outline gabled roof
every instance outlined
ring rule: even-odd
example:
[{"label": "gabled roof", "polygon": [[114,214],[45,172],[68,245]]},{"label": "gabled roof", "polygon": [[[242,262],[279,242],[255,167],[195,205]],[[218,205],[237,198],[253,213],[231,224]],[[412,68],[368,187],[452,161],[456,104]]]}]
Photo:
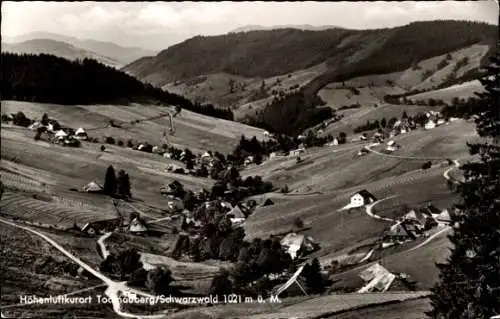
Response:
[{"label": "gabled roof", "polygon": [[57,133],[56,131],[55,137],[65,137],[69,135],[61,129],[61,131],[60,129]]},{"label": "gabled roof", "polygon": [[396,224],[391,226],[389,231],[388,234],[390,236],[407,236],[409,235],[407,231],[403,226],[401,222],[396,223]]},{"label": "gabled roof", "polygon": [[147,228],[144,222],[140,219],[136,217],[130,222],[129,227],[129,231],[132,232],[143,232],[147,231]]},{"label": "gabled roof", "polygon": [[76,135],[81,134],[87,134],[83,128],[81,127],[77,129],[75,133]]},{"label": "gabled roof", "polygon": [[86,192],[98,192],[103,190],[103,187],[102,187],[95,182],[91,182],[89,183],[83,187],[83,190]]},{"label": "gabled roof", "polygon": [[263,207],[267,206],[274,205],[274,203],[271,199],[267,198],[261,205]]},{"label": "gabled roof", "polygon": [[245,218],[245,215],[239,207],[237,204],[232,210],[227,213],[227,215],[233,215],[235,219],[236,218]]},{"label": "gabled roof", "polygon": [[365,189],[363,189],[359,191],[355,194],[354,195],[358,194],[362,196],[365,199],[371,199],[369,198],[376,200],[376,197],[368,191]]},{"label": "gabled roof", "polygon": [[445,210],[439,214],[436,218],[438,221],[442,221],[447,222],[451,221],[451,218],[449,213],[448,210]]}]

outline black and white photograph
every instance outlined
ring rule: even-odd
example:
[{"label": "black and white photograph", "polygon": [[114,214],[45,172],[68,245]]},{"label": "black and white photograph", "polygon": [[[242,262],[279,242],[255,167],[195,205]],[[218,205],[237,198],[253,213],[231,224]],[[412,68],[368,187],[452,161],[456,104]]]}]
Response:
[{"label": "black and white photograph", "polygon": [[397,1],[195,2],[1,1],[0,250],[0,318],[253,319],[500,319],[500,73],[499,2],[495,0],[471,1]]}]

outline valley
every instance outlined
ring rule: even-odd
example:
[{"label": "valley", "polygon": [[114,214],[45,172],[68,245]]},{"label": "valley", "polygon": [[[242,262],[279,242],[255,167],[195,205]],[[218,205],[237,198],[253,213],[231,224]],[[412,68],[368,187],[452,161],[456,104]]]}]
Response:
[{"label": "valley", "polygon": [[[2,57],[11,64],[1,66],[6,80],[2,85],[0,147],[0,225],[1,317],[156,318],[304,318],[424,318],[433,305],[434,288],[444,279],[438,264],[451,262],[462,215],[475,207],[454,205],[464,199],[464,186],[494,170],[471,177],[466,170],[483,164],[484,158],[466,146],[490,141],[484,131],[485,97],[475,94],[492,91],[484,83],[490,58],[496,55],[496,27],[479,21],[415,21],[402,26],[363,30],[295,23],[272,27],[252,24],[222,35],[195,36],[158,52],[106,42],[46,33],[47,38],[20,37],[2,50]],[[22,296],[51,297],[81,297],[80,302],[25,303]]]}]

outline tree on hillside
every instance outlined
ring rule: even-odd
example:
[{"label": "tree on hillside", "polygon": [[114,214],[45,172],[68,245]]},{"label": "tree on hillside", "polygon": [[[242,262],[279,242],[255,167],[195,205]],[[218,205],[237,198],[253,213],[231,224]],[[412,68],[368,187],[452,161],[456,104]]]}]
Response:
[{"label": "tree on hillside", "polygon": [[387,126],[387,121],[385,117],[381,120],[380,124],[382,128],[386,128]]},{"label": "tree on hillside", "polygon": [[481,98],[475,107],[476,119],[476,130],[483,140],[473,144],[468,144],[469,152],[480,156],[480,160],[463,165],[462,169],[465,177],[465,182],[458,186],[458,191],[462,198],[451,217],[454,231],[449,237],[454,246],[446,263],[438,265],[440,272],[440,281],[431,291],[432,310],[427,313],[431,318],[489,318],[500,313],[500,232],[498,228],[500,224],[500,113],[499,107],[500,94],[500,54],[496,54],[487,70],[492,79],[485,77],[480,80],[486,92],[477,95]]},{"label": "tree on hillside", "polygon": [[45,112],[42,117],[41,124],[45,126],[47,126],[49,123],[49,118],[47,114]]},{"label": "tree on hillside", "polygon": [[299,229],[303,228],[304,227],[304,223],[300,217],[297,217],[294,221],[294,226]]},{"label": "tree on hillside", "polygon": [[324,292],[325,288],[325,281],[321,273],[321,266],[318,259],[314,257],[313,261],[305,266],[302,274],[305,279],[307,288],[310,292],[315,294]]},{"label": "tree on hillside", "polygon": [[131,188],[129,176],[124,170],[120,170],[118,175],[117,184],[117,191],[118,195],[124,198],[131,198]]},{"label": "tree on hillside", "polygon": [[111,196],[115,195],[117,191],[117,186],[118,186],[116,177],[114,169],[112,165],[110,165],[107,170],[106,172],[104,184],[103,188],[104,194]]},{"label": "tree on hillside", "polygon": [[149,271],[147,275],[146,287],[153,293],[161,295],[168,295],[170,291],[170,284],[173,280],[171,271],[167,268],[162,266],[163,267],[157,267]]}]

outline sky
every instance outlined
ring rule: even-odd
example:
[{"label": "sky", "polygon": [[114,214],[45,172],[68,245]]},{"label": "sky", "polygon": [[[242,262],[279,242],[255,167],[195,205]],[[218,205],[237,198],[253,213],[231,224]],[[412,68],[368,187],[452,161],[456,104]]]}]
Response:
[{"label": "sky", "polygon": [[307,24],[316,26],[331,25],[355,29],[368,29],[399,26],[415,21],[443,19],[473,20],[498,25],[498,2],[493,0],[482,1],[459,1],[357,2],[165,2],[55,2],[30,1],[20,2],[2,1],[2,18],[1,27],[2,37],[11,37],[34,32],[47,32],[82,38],[113,42],[126,46],[137,46],[154,49],[162,49],[198,34],[205,35],[223,34],[247,25],[271,26],[276,25],[300,25]]}]

